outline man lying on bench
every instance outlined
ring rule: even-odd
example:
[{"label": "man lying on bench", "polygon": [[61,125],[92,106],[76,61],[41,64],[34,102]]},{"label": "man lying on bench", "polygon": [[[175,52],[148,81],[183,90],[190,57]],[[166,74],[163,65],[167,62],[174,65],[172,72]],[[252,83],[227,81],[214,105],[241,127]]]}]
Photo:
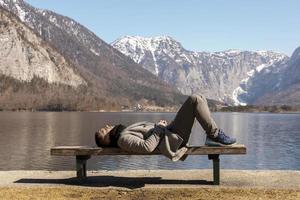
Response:
[{"label": "man lying on bench", "polygon": [[208,107],[206,98],[202,95],[193,95],[188,97],[188,98],[181,107],[176,115],[175,119],[168,125],[165,120],[161,120],[157,124],[150,122],[139,122],[126,127],[121,124],[113,126],[107,125],[95,133],[95,140],[97,145],[101,147],[119,147],[126,151],[134,153],[150,153],[157,149],[161,153],[174,161],[183,160],[188,156],[185,154],[187,150],[186,145],[189,139],[194,121],[195,117],[206,132],[206,139],[205,144],[211,146],[219,146],[230,145],[236,142],[236,139],[228,137],[222,130],[218,128],[212,117]]}]

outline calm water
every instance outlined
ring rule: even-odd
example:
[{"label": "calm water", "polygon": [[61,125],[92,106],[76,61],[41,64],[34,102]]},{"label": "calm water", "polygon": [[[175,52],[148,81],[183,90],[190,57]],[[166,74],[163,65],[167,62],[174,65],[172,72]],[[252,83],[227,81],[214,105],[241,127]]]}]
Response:
[{"label": "calm water", "polygon": [[[75,167],[75,158],[71,157],[60,157],[50,156],[50,148],[59,145],[90,145],[94,146],[94,133],[98,128],[107,123],[114,124],[120,123],[129,124],[139,121],[151,121],[156,122],[161,119],[172,120],[175,114],[173,113],[95,113],[65,112],[61,113],[49,112],[39,112],[35,113],[27,112],[0,112],[0,170],[73,170]],[[300,114],[226,113],[213,113],[213,116],[220,127],[238,139],[238,142],[246,145],[248,149],[247,155],[221,156],[221,167],[229,169],[281,169],[300,170]],[[106,169],[110,170],[127,169],[186,169],[211,168],[211,161],[208,161],[207,156],[191,156],[184,162],[179,161],[175,163],[162,156],[103,156],[90,159],[88,163],[88,169]],[[195,123],[190,141],[190,145],[202,145],[205,139],[202,128],[196,123]]]}]

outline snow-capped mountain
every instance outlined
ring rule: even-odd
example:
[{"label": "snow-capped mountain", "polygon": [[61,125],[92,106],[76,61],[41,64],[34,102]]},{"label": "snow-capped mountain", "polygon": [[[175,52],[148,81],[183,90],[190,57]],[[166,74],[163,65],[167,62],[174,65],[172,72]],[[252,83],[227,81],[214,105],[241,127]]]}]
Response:
[{"label": "snow-capped mountain", "polygon": [[278,91],[282,87],[284,74],[287,68],[287,63],[289,59],[286,58],[274,63],[266,66],[260,70],[251,70],[248,77],[242,80],[239,87],[234,90],[234,96],[242,105],[249,104],[256,104],[258,99],[268,93]]},{"label": "snow-capped mountain", "polygon": [[[16,16],[23,23],[35,32],[36,35],[43,39],[43,41],[51,46],[67,60],[79,73],[89,86],[85,92],[90,96],[92,95],[105,101],[114,104],[128,105],[140,100],[146,100],[150,102],[154,102],[160,105],[177,103],[178,97],[183,98],[178,90],[162,81],[158,78],[137,64],[131,59],[121,53],[102,40],[92,32],[74,20],[48,10],[34,8],[23,0],[0,0],[0,6]],[[154,94],[166,93],[166,96],[158,96]],[[112,102],[113,98],[117,102]]]},{"label": "snow-capped mountain", "polygon": [[261,73],[266,73],[273,70],[278,65],[285,62],[288,58],[285,54],[269,51],[248,51],[230,50],[212,53],[208,52],[197,52],[186,50],[179,42],[168,36],[161,36],[148,38],[137,36],[125,36],[113,42],[112,46],[135,61],[166,82],[175,86],[184,94],[201,93],[212,99],[223,101],[230,104],[243,105],[252,101],[248,101],[249,97],[246,98],[249,81]]},{"label": "snow-capped mountain", "polygon": [[[285,60],[284,62],[280,63],[276,66],[272,66],[271,70],[261,74],[251,81],[249,85],[249,91],[254,90],[262,84],[266,85],[266,86],[259,96],[258,94],[257,97],[252,99],[253,103],[258,104],[264,104],[281,105],[283,104],[300,106],[300,47],[298,47],[292,55],[290,59]],[[253,93],[252,91],[248,93]]]}]

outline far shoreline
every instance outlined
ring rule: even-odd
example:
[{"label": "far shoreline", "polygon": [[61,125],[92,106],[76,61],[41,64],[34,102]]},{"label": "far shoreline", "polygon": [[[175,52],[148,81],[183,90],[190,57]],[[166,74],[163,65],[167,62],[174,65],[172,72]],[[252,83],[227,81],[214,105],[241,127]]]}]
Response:
[{"label": "far shoreline", "polygon": [[[40,113],[45,113],[49,112],[58,113],[73,113],[71,112],[77,113],[75,112],[82,113],[80,112],[85,113],[137,113],[135,114],[142,113],[175,113],[178,111],[137,111],[131,110],[133,111],[125,110],[127,111],[117,110],[58,110],[60,111],[56,110],[0,110],[0,112],[4,113],[5,112],[19,113],[21,112]],[[265,114],[300,114],[300,110],[290,111],[280,111],[276,112],[268,111],[229,111],[218,110],[214,111],[210,111],[213,113],[246,113]]]}]

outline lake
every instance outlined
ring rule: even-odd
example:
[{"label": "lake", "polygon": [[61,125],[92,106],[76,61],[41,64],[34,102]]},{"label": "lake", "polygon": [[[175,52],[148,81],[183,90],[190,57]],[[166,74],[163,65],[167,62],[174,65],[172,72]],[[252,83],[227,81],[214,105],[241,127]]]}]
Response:
[{"label": "lake", "polygon": [[[116,124],[121,123],[127,125],[140,121],[147,121],[158,122],[161,118],[170,121],[174,118],[175,113],[137,113],[117,112],[113,113],[81,112],[0,112],[0,170],[75,170],[75,157],[62,157],[50,156],[50,148],[54,146],[63,145],[90,145],[95,146],[94,139],[94,133],[102,126],[106,124]],[[217,112],[212,114],[220,128],[230,135],[237,138],[238,142],[247,145],[247,155],[221,156],[221,168],[230,169],[272,169],[300,170],[300,114],[243,113],[225,113]],[[104,156],[91,158],[88,163],[88,170],[150,169],[192,169],[211,168],[212,163],[207,158],[207,156],[189,156],[186,161],[173,162],[162,156]],[[203,145],[205,138],[204,132],[195,119],[195,122],[190,140],[190,145]]]}]

